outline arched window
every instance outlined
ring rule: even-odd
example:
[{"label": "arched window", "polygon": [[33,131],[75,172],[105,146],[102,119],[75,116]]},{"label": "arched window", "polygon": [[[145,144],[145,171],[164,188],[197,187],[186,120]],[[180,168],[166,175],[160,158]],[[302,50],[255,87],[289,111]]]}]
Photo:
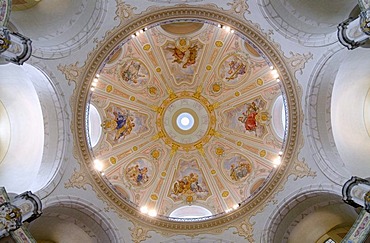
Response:
[{"label": "arched window", "polygon": [[[64,144],[64,115],[62,109],[63,105],[55,87],[47,75],[28,63],[21,66],[11,64],[0,65],[1,78],[0,83],[1,87],[0,92],[1,108],[0,106],[1,124],[0,142],[3,149],[0,155],[0,185],[5,186],[8,192],[19,193],[29,190],[35,192],[44,188],[54,179],[62,161]],[[14,178],[18,180],[14,184]]]},{"label": "arched window", "polygon": [[286,126],[286,112],[283,97],[281,94],[275,101],[273,105],[272,112],[272,122],[273,128],[276,134],[282,139],[284,139],[284,137]]},{"label": "arched window", "polygon": [[97,142],[98,143],[101,136],[101,132],[102,132],[100,124],[101,124],[101,118],[98,111],[94,105],[90,104],[89,106],[88,121],[88,132],[90,140],[91,146],[92,147],[96,146]]},{"label": "arched window", "polygon": [[190,218],[198,218],[210,216],[212,215],[212,212],[205,208],[201,206],[193,205],[189,206],[183,206],[178,208],[171,212],[172,213],[168,216],[170,217],[177,218],[185,218],[183,219]]}]

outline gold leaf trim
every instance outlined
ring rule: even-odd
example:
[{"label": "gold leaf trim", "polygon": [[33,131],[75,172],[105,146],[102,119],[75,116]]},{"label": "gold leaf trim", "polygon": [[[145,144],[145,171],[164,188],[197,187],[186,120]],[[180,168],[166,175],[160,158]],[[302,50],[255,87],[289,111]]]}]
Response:
[{"label": "gold leaf trim", "polygon": [[69,182],[65,182],[65,188],[70,188],[74,187],[79,189],[83,188],[81,189],[87,190],[86,185],[89,184],[88,181],[86,173],[81,171],[77,171],[76,167],[74,170],[74,172],[71,176],[71,178],[67,181]]},{"label": "gold leaf trim", "polygon": [[120,19],[120,24],[121,24],[126,20],[127,20],[131,19],[134,15],[134,10],[138,9],[135,7],[133,7],[129,4],[124,3],[122,0],[118,0],[116,1],[117,3],[116,16],[113,20]]},{"label": "gold leaf trim", "polygon": [[311,59],[313,59],[313,55],[311,52],[304,54],[297,53],[293,53],[292,51],[289,52],[291,56],[290,58],[287,58],[287,61],[291,67],[293,72],[295,73],[298,71],[301,73],[299,74],[303,74],[303,70],[307,62]]},{"label": "gold leaf trim", "polygon": [[292,175],[295,175],[295,178],[292,180],[297,180],[298,178],[302,178],[307,176],[308,177],[316,177],[316,172],[311,170],[308,166],[304,161],[296,161],[292,167],[291,172]]},{"label": "gold leaf trim", "polygon": [[71,85],[71,81],[77,83],[79,79],[80,81],[81,74],[83,70],[83,68],[82,67],[78,67],[79,62],[78,61],[74,64],[66,65],[58,65],[57,68],[64,74],[66,79],[68,80],[68,84]]},{"label": "gold leaf trim", "polygon": [[129,227],[129,229],[131,232],[132,242],[137,243],[138,243],[152,237],[149,235],[148,234],[148,229],[143,228],[137,225],[134,225],[134,227]]},{"label": "gold leaf trim", "polygon": [[232,13],[230,14],[236,14],[242,17],[244,17],[245,12],[246,13],[250,14],[251,12],[249,10],[249,6],[246,2],[245,0],[232,0],[234,1],[226,4],[229,6],[231,6],[231,10],[228,11]]},{"label": "gold leaf trim", "polygon": [[239,223],[236,227],[237,231],[232,233],[237,234],[240,236],[242,236],[250,242],[255,242],[254,238],[253,237],[254,234],[253,233],[254,228],[253,227],[255,223],[250,223],[250,218]]}]

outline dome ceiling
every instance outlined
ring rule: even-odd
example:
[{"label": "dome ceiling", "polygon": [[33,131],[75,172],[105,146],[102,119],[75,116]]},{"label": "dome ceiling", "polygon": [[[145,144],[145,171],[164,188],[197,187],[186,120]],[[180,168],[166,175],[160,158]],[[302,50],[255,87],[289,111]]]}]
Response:
[{"label": "dome ceiling", "polygon": [[176,209],[190,205],[202,206],[215,215],[230,211],[236,206],[248,201],[261,191],[276,170],[284,145],[281,129],[285,127],[284,104],[276,106],[276,102],[283,102],[281,95],[285,93],[269,60],[252,42],[227,28],[207,23],[187,23],[159,25],[136,33],[128,41],[118,44],[113,52],[101,63],[98,76],[92,84],[90,103],[96,108],[94,121],[102,122],[98,124],[88,124],[90,128],[89,134],[101,134],[96,145],[91,150],[97,169],[103,173],[102,177],[119,196],[122,200],[156,212],[160,215],[167,216]]}]

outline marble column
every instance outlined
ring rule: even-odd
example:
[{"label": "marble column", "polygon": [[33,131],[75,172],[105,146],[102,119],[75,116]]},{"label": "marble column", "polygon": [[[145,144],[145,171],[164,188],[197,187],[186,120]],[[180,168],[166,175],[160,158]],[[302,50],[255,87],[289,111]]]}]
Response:
[{"label": "marble column", "polygon": [[31,57],[32,51],[31,40],[28,38],[16,32],[11,32],[5,26],[0,26],[0,58],[8,62],[11,62],[16,64],[21,65]]},{"label": "marble column", "polygon": [[37,218],[41,215],[42,211],[42,205],[40,199],[35,195],[29,191],[28,191],[16,196],[12,199],[10,199],[4,187],[0,187],[0,239],[6,237],[10,236],[15,242],[36,242],[28,231],[26,227],[23,226],[25,222],[30,222]]},{"label": "marble column", "polygon": [[358,47],[365,44],[369,40],[370,36],[370,7],[369,0],[358,0],[358,5],[360,9],[360,14],[356,17],[352,17],[344,21],[338,25],[338,31],[337,33],[339,42],[350,50]]}]

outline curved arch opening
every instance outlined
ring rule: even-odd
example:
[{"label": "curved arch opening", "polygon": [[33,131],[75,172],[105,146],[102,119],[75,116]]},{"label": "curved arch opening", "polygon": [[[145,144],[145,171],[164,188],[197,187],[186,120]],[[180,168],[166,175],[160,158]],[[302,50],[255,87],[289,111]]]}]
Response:
[{"label": "curved arch opening", "polygon": [[201,206],[196,205],[193,205],[189,206],[183,206],[178,208],[174,210],[170,213],[169,217],[174,218],[190,219],[191,218],[199,218],[211,216],[213,215],[212,212],[205,208]]},{"label": "curved arch opening", "polygon": [[[41,165],[44,143],[44,120],[41,106],[37,91],[32,82],[31,76],[33,74],[37,76],[42,75],[39,71],[32,67],[27,65],[23,67],[12,64],[0,65],[1,78],[0,82],[1,86],[0,93],[1,101],[9,116],[10,130],[10,141],[8,149],[2,160],[0,167],[0,185],[4,185],[9,192],[19,193],[30,189],[30,184],[35,180]],[[17,183],[14,183],[15,176],[17,179]],[[29,76],[26,70],[32,73]]]},{"label": "curved arch opening", "polygon": [[356,219],[357,217],[357,213],[353,207],[343,202],[340,196],[329,193],[319,192],[321,193],[316,192],[309,195],[301,195],[294,199],[289,201],[285,204],[280,206],[281,210],[277,209],[276,214],[271,221],[270,226],[277,225],[277,227],[269,229],[269,239],[273,242],[300,242],[304,238],[306,242],[324,242],[319,240],[325,235],[328,235],[333,229],[342,228],[349,229]]},{"label": "curved arch opening", "polygon": [[88,122],[88,132],[91,145],[91,147],[95,147],[99,141],[102,133],[102,130],[100,125],[102,122],[101,118],[97,109],[94,105],[90,104],[89,103]]},{"label": "curved arch opening", "polygon": [[272,121],[273,129],[280,139],[284,139],[285,132],[286,128],[286,111],[284,103],[283,96],[281,95],[279,96],[278,96],[273,105],[272,112]]},{"label": "curved arch opening", "polygon": [[[64,121],[58,97],[50,80],[47,76],[32,65],[26,64],[19,66],[12,64],[0,65],[0,71],[2,75],[0,82],[1,87],[0,94],[0,100],[3,106],[3,111],[6,110],[10,126],[8,131],[0,134],[1,140],[5,140],[8,133],[9,139],[8,149],[2,155],[0,166],[0,184],[6,187],[9,192],[20,193],[29,190],[36,192],[48,185],[54,177],[60,166],[63,153],[64,143]],[[17,183],[14,183],[14,178],[17,178]]]},{"label": "curved arch opening", "polygon": [[54,205],[49,206],[43,210],[43,214],[40,216],[40,220],[36,220],[30,223],[29,229],[34,238],[39,242],[98,242],[118,242],[117,236],[112,229],[112,225],[91,207],[91,205],[80,205],[81,202],[59,202]]},{"label": "curved arch opening", "polygon": [[339,66],[339,70],[336,76],[332,92],[331,107],[331,119],[333,135],[335,143],[338,149],[338,152],[346,167],[352,175],[356,175],[362,177],[367,177],[370,166],[368,160],[370,153],[370,138],[366,125],[368,118],[369,112],[365,109],[369,107],[370,100],[367,95],[370,91],[370,85],[369,78],[370,72],[368,68],[370,62],[367,57],[367,53],[360,49],[350,52]]}]

